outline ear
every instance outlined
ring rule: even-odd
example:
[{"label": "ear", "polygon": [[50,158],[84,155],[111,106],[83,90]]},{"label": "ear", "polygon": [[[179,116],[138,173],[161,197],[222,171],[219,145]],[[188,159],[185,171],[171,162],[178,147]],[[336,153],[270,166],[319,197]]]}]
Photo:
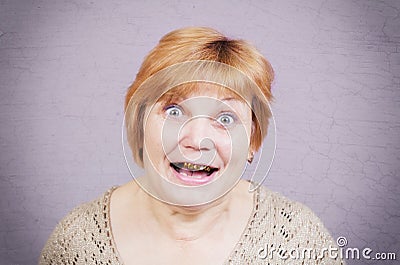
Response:
[{"label": "ear", "polygon": [[253,152],[249,152],[249,154],[247,160],[248,163],[251,164],[254,158],[254,153]]},{"label": "ear", "polygon": [[255,130],[255,124],[253,120],[251,128],[250,143],[248,153],[247,160],[250,164],[252,162],[254,158],[254,154],[255,152],[254,147],[251,141],[252,139],[253,134]]}]

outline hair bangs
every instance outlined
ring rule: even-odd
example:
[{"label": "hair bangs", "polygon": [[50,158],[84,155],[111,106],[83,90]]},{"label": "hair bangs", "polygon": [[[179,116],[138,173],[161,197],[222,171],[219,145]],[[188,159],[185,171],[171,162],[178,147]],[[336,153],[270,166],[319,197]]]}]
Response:
[{"label": "hair bangs", "polygon": [[[262,97],[259,87],[251,80],[244,73],[237,69],[225,64],[211,61],[191,61],[169,67],[152,77],[158,81],[150,82],[154,95],[162,95],[157,98],[152,97],[154,101],[168,103],[179,101],[199,92],[199,90],[205,88],[216,91],[217,97],[231,97],[239,100],[248,102],[250,106],[253,96]],[[157,89],[153,88],[157,85]]]}]

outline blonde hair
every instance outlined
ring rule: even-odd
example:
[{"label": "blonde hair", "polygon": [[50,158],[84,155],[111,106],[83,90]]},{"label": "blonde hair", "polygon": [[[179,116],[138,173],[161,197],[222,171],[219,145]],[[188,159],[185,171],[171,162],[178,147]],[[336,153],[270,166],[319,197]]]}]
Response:
[{"label": "blonde hair", "polygon": [[253,112],[253,128],[250,139],[250,148],[254,151],[258,150],[267,132],[268,120],[271,115],[269,103],[272,99],[271,86],[274,76],[273,70],[270,64],[255,47],[243,40],[230,39],[213,29],[204,27],[190,27],[176,30],[166,34],[145,58],[134,81],[127,91],[125,102],[125,120],[127,131],[127,138],[135,160],[138,165],[143,166],[144,115],[147,108],[157,101],[166,101],[174,97],[179,93],[180,96],[187,96],[198,86],[199,82],[209,82],[219,85],[223,88],[229,88],[230,93],[248,102]]}]

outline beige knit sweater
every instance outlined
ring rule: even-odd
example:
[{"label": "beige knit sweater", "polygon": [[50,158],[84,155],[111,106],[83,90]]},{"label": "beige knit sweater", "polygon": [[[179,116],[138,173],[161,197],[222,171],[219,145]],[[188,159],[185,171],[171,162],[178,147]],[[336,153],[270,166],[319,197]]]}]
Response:
[{"label": "beige knit sweater", "polygon": [[[345,264],[340,258],[334,258],[338,252],[328,255],[328,249],[336,246],[328,232],[317,217],[306,207],[299,203],[292,201],[263,187],[256,190],[253,211],[244,232],[224,264],[310,264],[325,264],[334,265]],[[114,187],[97,200],[82,205],[76,208],[59,223],[48,240],[41,254],[39,264],[123,264],[115,245],[110,224],[110,197]]]}]

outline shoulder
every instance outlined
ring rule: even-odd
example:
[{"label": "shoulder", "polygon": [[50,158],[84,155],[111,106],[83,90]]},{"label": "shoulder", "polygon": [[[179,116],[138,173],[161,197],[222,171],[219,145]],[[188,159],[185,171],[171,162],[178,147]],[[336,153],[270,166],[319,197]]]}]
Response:
[{"label": "shoulder", "polygon": [[273,215],[272,220],[280,224],[289,226],[294,227],[292,226],[310,224],[323,228],[322,222],[309,207],[299,202],[290,199],[284,196],[265,187],[260,187],[259,194],[259,215]]},{"label": "shoulder", "polygon": [[[258,246],[253,250],[259,255],[259,249],[266,249],[270,252],[273,248],[278,254],[279,252],[288,254],[291,251],[301,254],[302,251],[312,249],[312,255],[316,255],[315,259],[321,260],[322,264],[343,264],[339,258],[331,257],[326,256],[329,253],[321,253],[322,249],[335,248],[336,244],[322,222],[314,213],[310,208],[301,203],[291,200],[280,194],[262,186],[258,191],[256,203],[253,228],[250,237],[259,242]],[[298,260],[292,260],[297,264]]]},{"label": "shoulder", "polygon": [[41,253],[39,264],[67,264],[75,262],[77,264],[86,263],[90,261],[97,261],[103,258],[112,256],[112,248],[110,239],[109,208],[108,210],[110,196],[114,187],[95,200],[81,205],[75,208],[61,220],[53,231]]}]

